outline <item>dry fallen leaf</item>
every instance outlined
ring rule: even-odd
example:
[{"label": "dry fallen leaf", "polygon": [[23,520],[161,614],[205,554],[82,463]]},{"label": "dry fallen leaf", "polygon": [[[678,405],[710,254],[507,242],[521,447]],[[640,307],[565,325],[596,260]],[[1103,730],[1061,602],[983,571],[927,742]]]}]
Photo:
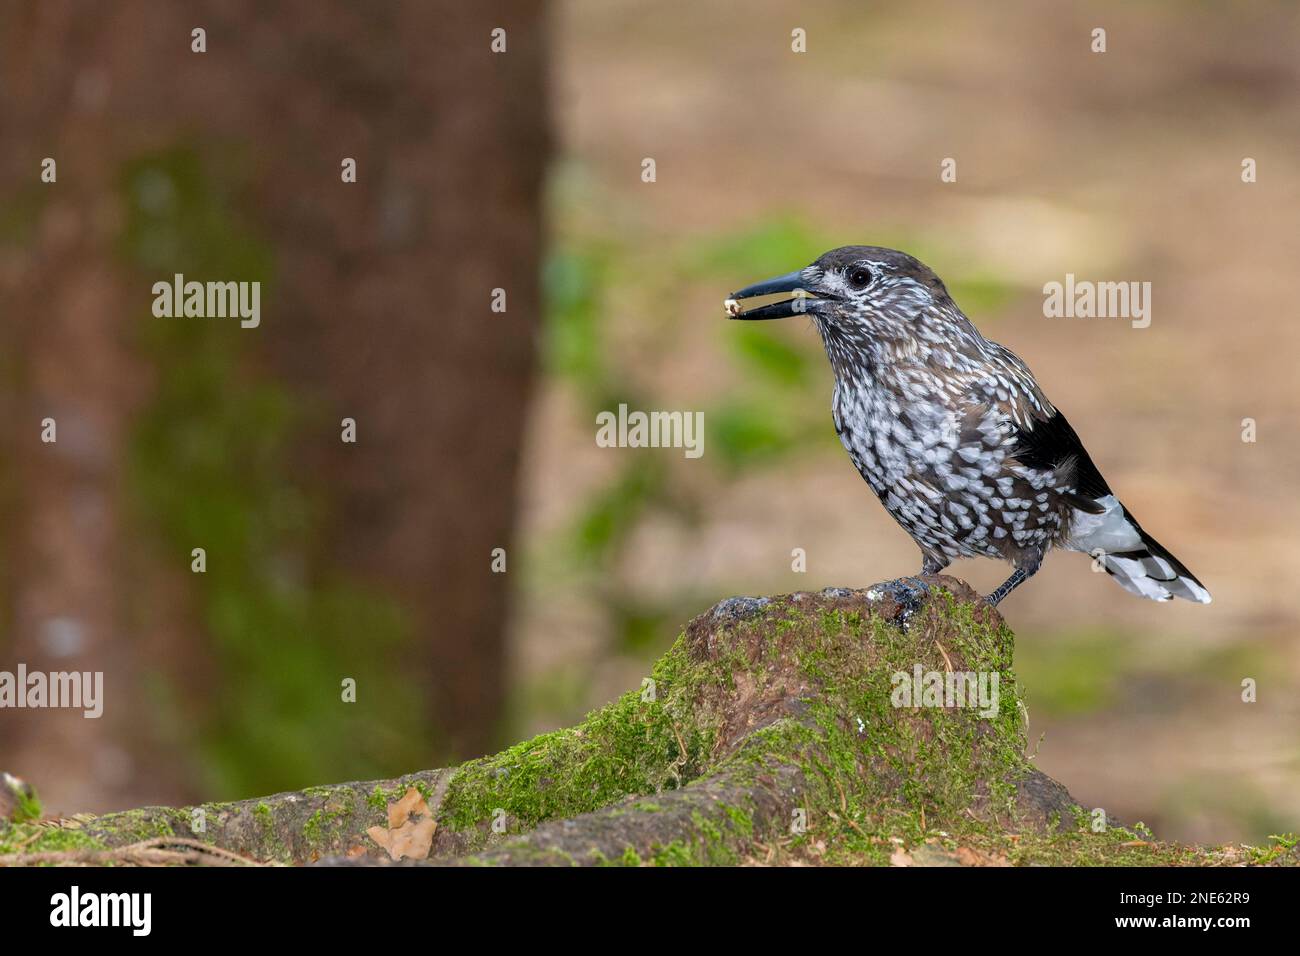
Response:
[{"label": "dry fallen leaf", "polygon": [[913,865],[912,857],[904,850],[900,848],[895,850],[891,853],[890,862],[892,866],[906,867]]},{"label": "dry fallen leaf", "polygon": [[411,786],[401,798],[388,806],[388,828],[375,826],[368,829],[367,834],[380,846],[387,850],[392,860],[397,861],[403,858],[426,859],[429,854],[437,824],[423,797],[415,788]]},{"label": "dry fallen leaf", "polygon": [[1005,856],[996,856],[984,853],[961,845],[956,851],[956,857],[961,866],[996,867],[1006,867],[1011,865]]},{"label": "dry fallen leaf", "polygon": [[388,806],[388,820],[390,829],[397,828],[406,822],[412,814],[417,813],[427,815],[428,809],[422,796],[416,788],[409,786],[404,795],[397,801]]}]

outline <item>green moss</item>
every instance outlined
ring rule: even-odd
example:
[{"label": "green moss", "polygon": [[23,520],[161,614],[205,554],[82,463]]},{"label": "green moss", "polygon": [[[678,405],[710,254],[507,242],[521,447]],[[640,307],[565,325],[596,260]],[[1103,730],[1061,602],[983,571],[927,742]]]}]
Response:
[{"label": "green moss", "polygon": [[78,828],[32,823],[23,823],[0,828],[0,855],[15,854],[27,854],[102,849],[106,848],[103,842]]},{"label": "green moss", "polygon": [[1264,848],[1252,848],[1251,856],[1254,862],[1260,864],[1269,864],[1288,854],[1294,857],[1292,852],[1300,841],[1296,834],[1289,833],[1278,835],[1270,835],[1270,839],[1276,841],[1272,847]]},{"label": "green moss", "polygon": [[702,833],[689,840],[677,840],[664,845],[657,845],[652,848],[650,863],[655,866],[726,866],[735,865],[740,859],[739,854],[726,842],[721,840],[720,832],[711,831]]},{"label": "green moss", "polygon": [[749,839],[753,834],[753,821],[752,814],[742,808],[724,805],[723,809],[735,830],[742,838]]},{"label": "green moss", "polygon": [[[193,819],[192,812],[181,808],[163,808],[153,807],[127,810],[111,814],[112,830],[115,844],[123,845],[159,837],[176,835],[178,830],[189,835]],[[99,821],[91,820],[86,825],[86,829],[98,836]],[[210,820],[214,813],[208,812],[206,816]],[[201,838],[204,834],[195,834]]]},{"label": "green moss", "polygon": [[322,842],[322,834],[324,823],[324,812],[317,809],[304,825],[303,830],[303,835],[309,846],[319,846]]},{"label": "green moss", "polygon": [[34,788],[27,784],[7,774],[0,773],[0,786],[5,786],[12,795],[15,801],[14,807],[11,813],[11,822],[20,823],[39,820],[42,815],[42,806]]},{"label": "green moss", "polygon": [[651,858],[652,864],[656,866],[689,866],[696,865],[700,862],[691,846],[679,841],[675,841],[665,846],[656,847]]},{"label": "green moss", "polygon": [[458,769],[447,790],[440,815],[444,824],[461,831],[483,831],[497,809],[504,809],[517,829],[529,829],[544,820],[598,809],[628,794],[647,794],[680,787],[706,767],[720,717],[696,706],[701,685],[717,678],[706,668],[688,666],[684,642],[681,638],[651,673],[657,688],[656,701],[645,701],[638,690],[589,715],[580,727],[544,734],[496,755],[467,763]]},{"label": "green moss", "polygon": [[[1015,783],[1028,772],[1015,678],[1011,668],[1011,635],[1003,628],[981,622],[974,610],[941,591],[907,636],[888,623],[853,610],[823,609],[814,616],[783,606],[769,605],[767,620],[739,625],[741,630],[767,627],[774,614],[784,619],[779,629],[798,649],[798,664],[803,676],[821,685],[821,691],[809,700],[812,728],[781,729],[786,739],[771,742],[769,750],[803,753],[806,776],[814,783],[809,812],[832,813],[878,829],[882,820],[896,827],[901,813],[911,833],[924,831],[923,819],[960,826],[968,808],[982,805],[987,813],[1014,814]],[[944,671],[949,659],[958,670],[996,672],[999,676],[998,713],[988,720],[971,708],[895,708],[891,701],[892,675],[921,663],[924,670]],[[930,631],[943,634],[943,650],[932,640],[917,637]]]},{"label": "green moss", "polygon": [[324,805],[313,812],[303,826],[302,834],[308,848],[318,853],[339,846],[352,835],[349,825],[355,810],[355,799],[350,791],[325,789],[326,801]]},{"label": "green moss", "polygon": [[367,797],[367,804],[377,810],[386,812],[389,804],[398,801],[405,791],[401,786],[394,787],[386,789],[377,784]]}]

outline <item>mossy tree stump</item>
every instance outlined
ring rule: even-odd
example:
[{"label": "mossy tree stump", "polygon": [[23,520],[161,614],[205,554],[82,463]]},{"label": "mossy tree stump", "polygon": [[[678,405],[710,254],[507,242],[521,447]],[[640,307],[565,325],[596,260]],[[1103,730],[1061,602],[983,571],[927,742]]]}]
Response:
[{"label": "mossy tree stump", "polygon": [[[1064,788],[1034,769],[1027,755],[1027,715],[1012,668],[1013,637],[1002,618],[962,582],[932,576],[930,595],[902,629],[899,606],[885,589],[841,590],[724,601],[692,621],[643,684],[574,727],[542,735],[492,756],[391,780],[335,784],[258,799],[188,808],[149,808],[0,831],[0,853],[21,844],[24,852],[112,848],[154,837],[191,837],[265,862],[387,863],[388,857],[365,832],[386,825],[386,807],[412,786],[420,791],[438,824],[426,863],[517,865],[557,864],[718,863],[797,859],[858,863],[899,862],[898,854],[926,850],[940,862],[1214,862],[1203,850],[1156,843],[1107,822],[1099,834]],[[993,707],[901,705],[894,688],[919,668],[926,675],[971,672],[998,681]]]}]

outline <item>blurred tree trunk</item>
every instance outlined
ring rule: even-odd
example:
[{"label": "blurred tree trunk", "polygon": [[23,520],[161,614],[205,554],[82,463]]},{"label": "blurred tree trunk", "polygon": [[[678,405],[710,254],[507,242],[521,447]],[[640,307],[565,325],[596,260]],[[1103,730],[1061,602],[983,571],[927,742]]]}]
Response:
[{"label": "blurred tree trunk", "polygon": [[[283,256],[285,321],[273,329],[277,362],[286,375],[317,388],[336,413],[330,430],[308,445],[309,467],[319,467],[342,493],[332,544],[337,565],[395,587],[414,611],[425,648],[436,723],[448,737],[442,756],[478,755],[497,741],[504,694],[504,641],[509,577],[490,572],[490,551],[512,544],[518,467],[540,321],[541,187],[547,144],[542,4],[412,3],[377,21],[368,6],[359,23],[331,17],[336,29],[280,51],[272,58],[284,73],[278,82],[298,84],[287,111],[275,106],[284,148],[274,156],[281,168],[263,178],[266,215]],[[358,184],[339,185],[339,162],[345,156],[357,159]],[[357,445],[339,442],[339,418],[357,420]],[[506,29],[506,53],[490,51],[491,31]],[[493,289],[506,290],[506,313],[491,311]],[[306,177],[322,181],[309,200],[298,184]],[[296,16],[285,16],[282,36],[291,36]]]},{"label": "blurred tree trunk", "polygon": [[[54,806],[96,808],[185,798],[193,783],[154,733],[140,687],[144,666],[157,667],[205,693],[200,625],[186,609],[184,569],[142,559],[121,507],[124,442],[149,385],[128,343],[151,300],[113,254],[122,212],[115,179],[125,161],[182,140],[236,147],[247,215],[275,255],[276,280],[255,334],[264,369],[308,396],[311,426],[294,435],[297,466],[328,499],[328,542],[315,570],[365,579],[400,596],[416,629],[433,719],[444,737],[429,743],[430,759],[484,752],[497,739],[502,708],[508,575],[490,573],[490,551],[511,546],[519,459],[540,314],[541,187],[547,148],[543,11],[540,3],[379,2],[360,5],[337,0],[86,4],[0,2],[0,207],[0,338],[5,540],[0,668],[104,670],[111,716],[92,722],[68,714],[0,712],[0,764],[34,778]],[[145,631],[123,609],[127,593],[133,602],[157,602]],[[41,418],[58,418],[58,445],[39,442]],[[44,156],[58,158],[58,184],[38,182]],[[339,440],[344,416],[357,420],[357,444]],[[206,29],[207,53],[191,52],[191,29]],[[340,180],[343,159],[357,161],[357,183]],[[506,53],[491,51],[492,30],[506,30]],[[498,287],[507,293],[504,315],[489,307]]]},{"label": "blurred tree trunk", "polygon": [[[152,729],[140,682],[143,644],[123,626],[123,595],[132,584],[121,571],[126,534],[119,506],[126,434],[139,393],[139,366],[130,353],[123,328],[130,302],[111,247],[115,229],[111,197],[119,154],[105,107],[106,79],[92,18],[28,4],[4,6],[0,17],[0,139],[5,145],[0,183],[0,202],[9,214],[0,238],[0,287],[5,373],[2,385],[5,488],[3,587],[7,614],[0,632],[0,669],[15,672],[20,661],[31,671],[88,671],[104,673],[104,716],[86,720],[81,710],[0,710],[0,763],[30,779],[50,783],[52,809],[120,805],[162,794],[185,795],[174,754],[165,754]],[[57,160],[57,183],[41,184],[41,162],[47,156]],[[53,421],[55,442],[42,441],[46,419]]]}]

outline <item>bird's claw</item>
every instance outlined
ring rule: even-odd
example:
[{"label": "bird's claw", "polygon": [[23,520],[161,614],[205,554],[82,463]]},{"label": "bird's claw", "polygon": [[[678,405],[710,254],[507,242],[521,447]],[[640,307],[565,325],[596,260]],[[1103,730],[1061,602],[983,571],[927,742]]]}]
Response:
[{"label": "bird's claw", "polygon": [[929,585],[915,576],[908,576],[877,584],[871,590],[879,595],[891,597],[899,607],[899,611],[895,619],[902,630],[906,632],[912,618],[920,609],[924,599],[929,593]]}]

